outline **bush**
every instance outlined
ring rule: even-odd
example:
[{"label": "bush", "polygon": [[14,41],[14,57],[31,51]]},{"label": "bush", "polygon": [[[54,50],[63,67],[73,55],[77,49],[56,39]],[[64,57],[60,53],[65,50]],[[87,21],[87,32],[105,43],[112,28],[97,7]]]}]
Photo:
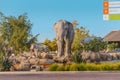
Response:
[{"label": "bush", "polygon": [[10,62],[8,58],[5,57],[2,62],[2,70],[5,71],[10,71],[11,65],[12,67],[12,62]]},{"label": "bush", "polygon": [[83,62],[81,55],[78,53],[74,53],[73,52],[72,57],[73,62],[78,63]]},{"label": "bush", "polygon": [[82,63],[80,64],[78,64],[78,70],[81,71],[85,71],[86,69],[85,65],[86,67],[86,64]]},{"label": "bush", "polygon": [[49,71],[56,71],[58,67],[58,65],[57,64],[53,64],[49,67]]},{"label": "bush", "polygon": [[102,69],[105,70],[109,71],[114,70],[120,70],[120,63],[118,62],[116,63],[112,64],[114,63],[105,63],[101,64]]},{"label": "bush", "polygon": [[109,63],[110,64],[106,63],[102,63],[101,66],[102,70],[105,71],[113,70],[112,65]]},{"label": "bush", "polygon": [[65,71],[65,70],[64,66],[58,66],[56,70],[57,71]]},{"label": "bush", "polygon": [[[4,53],[3,55],[2,51],[0,51],[0,67],[2,67],[3,59]],[[1,49],[1,48],[0,47],[0,49]]]},{"label": "bush", "polygon": [[78,65],[76,64],[72,64],[70,67],[70,71],[78,71]]},{"label": "bush", "polygon": [[85,43],[83,43],[84,45],[84,49],[85,51],[89,51],[98,52],[103,50],[107,47],[107,43],[103,41],[102,40],[102,39],[97,38],[93,38],[93,41],[92,38],[92,37],[88,37],[88,40],[90,38],[91,40],[89,42]]},{"label": "bush", "polygon": [[120,62],[115,62],[117,63],[112,64],[114,63],[105,63],[97,64],[91,63],[93,64],[89,63],[85,64],[85,63],[76,64],[76,63],[70,65],[60,66],[56,65],[58,64],[54,64],[50,66],[49,71],[107,71],[116,70],[120,70]]},{"label": "bush", "polygon": [[101,70],[99,65],[93,64],[86,64],[87,71],[100,71]]},{"label": "bush", "polygon": [[116,66],[116,68],[114,67],[116,70],[120,70],[120,62],[119,62],[115,64]]},{"label": "bush", "polygon": [[65,71],[69,71],[70,69],[70,65],[65,65],[64,69]]},{"label": "bush", "polygon": [[116,50],[114,49],[119,45],[116,43],[110,43],[112,44],[108,44],[107,47],[110,51]]},{"label": "bush", "polygon": [[2,58],[0,56],[0,67],[2,67]]}]

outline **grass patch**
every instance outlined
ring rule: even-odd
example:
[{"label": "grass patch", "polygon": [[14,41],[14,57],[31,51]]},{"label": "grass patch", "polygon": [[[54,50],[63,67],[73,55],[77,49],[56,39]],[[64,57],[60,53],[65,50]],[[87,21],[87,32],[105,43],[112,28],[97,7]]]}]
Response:
[{"label": "grass patch", "polygon": [[61,66],[57,67],[56,71],[65,71],[65,70],[64,66]]},{"label": "grass patch", "polygon": [[49,71],[116,71],[120,70],[120,62],[115,62],[117,63],[103,63],[99,64],[89,63],[84,64],[86,63],[79,63],[81,64],[74,63],[70,65],[66,65],[62,66],[64,65],[59,66],[56,64],[54,64],[49,67]]},{"label": "grass patch", "polygon": [[48,70],[51,71],[56,71],[59,66],[56,64],[52,64],[49,68]]},{"label": "grass patch", "polygon": [[70,64],[70,69],[68,70],[73,71],[78,71],[78,65],[76,64],[72,64],[71,66]]}]

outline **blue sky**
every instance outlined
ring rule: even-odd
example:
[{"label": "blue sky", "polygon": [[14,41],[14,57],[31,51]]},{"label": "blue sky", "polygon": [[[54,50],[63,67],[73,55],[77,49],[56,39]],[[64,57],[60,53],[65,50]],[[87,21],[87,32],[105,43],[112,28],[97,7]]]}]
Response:
[{"label": "blue sky", "polygon": [[40,33],[40,35],[38,38],[39,41],[42,41],[47,38],[52,40],[55,36],[55,32],[53,30],[53,24],[57,21],[61,19],[64,19],[70,21],[77,20],[79,24],[79,26],[83,26],[87,29],[89,30],[91,35],[95,35],[98,36],[103,37],[112,30],[120,30],[120,21],[103,21],[103,16],[102,12],[103,6],[102,7],[103,1],[104,0],[0,0],[0,12],[4,13],[7,16],[14,15],[12,16],[17,16],[23,13],[27,13],[29,18],[33,24],[32,28],[32,32],[34,35]]}]

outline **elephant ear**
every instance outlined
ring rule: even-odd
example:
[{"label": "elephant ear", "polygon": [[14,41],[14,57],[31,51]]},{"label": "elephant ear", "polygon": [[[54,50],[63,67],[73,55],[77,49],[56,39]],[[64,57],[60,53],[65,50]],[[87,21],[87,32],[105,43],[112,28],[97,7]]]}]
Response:
[{"label": "elephant ear", "polygon": [[53,30],[57,33],[59,30],[59,25],[61,25],[60,21],[56,22],[53,26]]}]

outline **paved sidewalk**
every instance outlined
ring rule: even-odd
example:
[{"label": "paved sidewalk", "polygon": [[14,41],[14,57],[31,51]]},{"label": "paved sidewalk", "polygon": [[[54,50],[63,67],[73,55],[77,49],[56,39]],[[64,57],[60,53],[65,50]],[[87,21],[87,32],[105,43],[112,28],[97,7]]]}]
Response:
[{"label": "paved sidewalk", "polygon": [[102,72],[97,71],[89,72],[91,71],[87,71],[73,72],[75,71],[71,72],[49,72],[45,71],[43,72],[0,72],[0,80],[120,80],[120,71],[100,71]]}]

